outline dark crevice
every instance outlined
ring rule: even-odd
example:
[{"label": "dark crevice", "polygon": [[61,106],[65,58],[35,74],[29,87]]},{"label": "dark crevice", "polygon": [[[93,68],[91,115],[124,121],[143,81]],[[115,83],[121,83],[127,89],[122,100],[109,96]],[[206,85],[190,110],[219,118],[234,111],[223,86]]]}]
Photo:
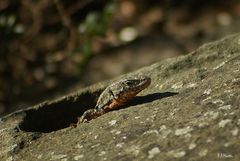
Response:
[{"label": "dark crevice", "polygon": [[31,132],[43,132],[45,133],[54,131],[62,129],[68,127],[73,123],[77,123],[77,118],[83,114],[87,109],[92,108],[96,105],[95,104],[97,97],[100,93],[101,91],[93,93],[87,92],[81,95],[77,98],[77,101],[74,97],[70,97],[61,101],[52,103],[50,104],[43,105],[43,106],[36,109],[32,109],[25,111],[26,115],[23,120],[19,125],[19,127],[22,131]]}]

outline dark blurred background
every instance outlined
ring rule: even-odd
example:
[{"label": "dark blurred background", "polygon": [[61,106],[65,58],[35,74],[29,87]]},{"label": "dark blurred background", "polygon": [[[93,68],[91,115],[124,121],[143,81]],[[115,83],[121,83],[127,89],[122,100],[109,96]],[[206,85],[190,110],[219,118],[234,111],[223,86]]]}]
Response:
[{"label": "dark blurred background", "polygon": [[40,102],[46,99],[50,99],[70,92],[99,81],[112,78],[164,59],[170,57],[187,54],[198,47],[203,43],[218,39],[226,35],[239,32],[240,26],[240,0],[234,0],[125,0],[103,0],[99,1],[93,0],[14,0],[0,0],[0,117],[17,109],[23,108]]}]

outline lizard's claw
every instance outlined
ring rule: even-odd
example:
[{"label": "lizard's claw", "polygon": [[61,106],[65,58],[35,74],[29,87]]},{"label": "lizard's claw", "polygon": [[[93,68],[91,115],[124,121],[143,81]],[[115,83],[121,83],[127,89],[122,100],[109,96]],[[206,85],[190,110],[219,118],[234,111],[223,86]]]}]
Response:
[{"label": "lizard's claw", "polygon": [[96,112],[96,110],[94,109],[90,109],[86,111],[85,111],[83,115],[78,119],[78,123],[83,123],[87,122],[93,118]]},{"label": "lizard's claw", "polygon": [[77,117],[77,123],[72,123],[68,126],[76,128],[79,124],[89,122],[87,120],[81,117]]},{"label": "lizard's claw", "polygon": [[83,115],[79,118],[78,117],[78,122],[77,124],[89,122],[89,121],[98,117],[102,115],[103,113],[104,115],[104,111],[100,110],[100,111],[96,109],[90,109],[86,111],[85,111]]}]

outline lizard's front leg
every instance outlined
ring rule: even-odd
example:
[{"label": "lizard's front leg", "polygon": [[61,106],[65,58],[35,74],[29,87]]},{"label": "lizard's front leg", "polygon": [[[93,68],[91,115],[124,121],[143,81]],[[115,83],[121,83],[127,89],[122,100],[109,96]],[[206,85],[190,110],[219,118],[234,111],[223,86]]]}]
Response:
[{"label": "lizard's front leg", "polygon": [[94,109],[90,109],[86,111],[85,111],[83,115],[79,118],[78,117],[78,121],[77,124],[84,123],[96,118],[104,114],[105,112],[102,110]]}]

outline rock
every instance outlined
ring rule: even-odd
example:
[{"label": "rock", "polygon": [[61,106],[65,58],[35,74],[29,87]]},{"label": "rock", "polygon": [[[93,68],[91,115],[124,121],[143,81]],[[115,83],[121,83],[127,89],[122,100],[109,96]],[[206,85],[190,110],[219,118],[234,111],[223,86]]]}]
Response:
[{"label": "rock", "polygon": [[111,81],[102,82],[53,101],[47,101],[41,104],[10,114],[0,119],[0,160],[98,160],[164,160],[210,160],[227,159],[236,161],[240,160],[240,136],[239,132],[240,122],[240,33],[215,42],[204,45],[197,50],[185,56],[165,60],[139,70],[127,75],[146,74],[152,78],[152,84],[131,102],[121,109],[110,112],[88,123],[81,124],[75,128],[71,126],[85,110],[94,106],[97,98],[101,92]]}]

